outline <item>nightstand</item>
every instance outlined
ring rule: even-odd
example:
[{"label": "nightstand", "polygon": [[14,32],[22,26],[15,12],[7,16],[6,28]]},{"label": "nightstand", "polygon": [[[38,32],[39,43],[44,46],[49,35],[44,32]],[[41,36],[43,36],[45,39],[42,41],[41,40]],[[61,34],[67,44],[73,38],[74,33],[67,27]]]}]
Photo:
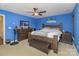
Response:
[{"label": "nightstand", "polygon": [[72,44],[73,39],[72,38],[72,34],[69,32],[64,32],[63,31],[62,36],[61,42],[68,43],[68,44]]}]

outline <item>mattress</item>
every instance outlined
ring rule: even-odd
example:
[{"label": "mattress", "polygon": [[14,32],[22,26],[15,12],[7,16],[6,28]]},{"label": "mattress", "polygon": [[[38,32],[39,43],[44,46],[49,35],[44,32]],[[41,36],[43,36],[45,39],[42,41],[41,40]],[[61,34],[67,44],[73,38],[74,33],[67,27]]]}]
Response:
[{"label": "mattress", "polygon": [[57,35],[58,39],[59,42],[60,38],[60,37],[62,33],[60,30],[54,29],[47,29],[45,28],[40,30],[34,31],[30,34],[32,35],[36,35],[43,36],[47,37],[52,38],[55,36],[53,35]]}]

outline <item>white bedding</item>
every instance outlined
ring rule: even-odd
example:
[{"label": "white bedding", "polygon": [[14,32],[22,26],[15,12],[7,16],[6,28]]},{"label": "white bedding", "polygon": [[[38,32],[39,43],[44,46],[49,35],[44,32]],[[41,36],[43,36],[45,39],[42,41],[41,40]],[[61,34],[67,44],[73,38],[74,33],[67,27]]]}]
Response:
[{"label": "white bedding", "polygon": [[53,38],[55,34],[56,35],[58,36],[58,42],[60,39],[60,35],[63,33],[59,30],[55,29],[51,29],[43,28],[45,29],[34,31],[30,34],[33,35],[37,35],[49,37],[49,38]]}]

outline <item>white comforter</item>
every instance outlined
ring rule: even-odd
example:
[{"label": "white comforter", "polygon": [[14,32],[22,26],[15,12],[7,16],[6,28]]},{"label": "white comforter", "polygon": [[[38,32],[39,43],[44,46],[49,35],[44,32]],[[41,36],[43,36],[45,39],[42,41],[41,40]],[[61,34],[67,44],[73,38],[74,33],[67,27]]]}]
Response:
[{"label": "white comforter", "polygon": [[34,31],[30,34],[32,35],[36,35],[45,36],[51,38],[55,37],[53,36],[56,35],[58,36],[58,42],[60,39],[60,35],[63,33],[59,30],[55,29],[41,29],[43,30]]}]

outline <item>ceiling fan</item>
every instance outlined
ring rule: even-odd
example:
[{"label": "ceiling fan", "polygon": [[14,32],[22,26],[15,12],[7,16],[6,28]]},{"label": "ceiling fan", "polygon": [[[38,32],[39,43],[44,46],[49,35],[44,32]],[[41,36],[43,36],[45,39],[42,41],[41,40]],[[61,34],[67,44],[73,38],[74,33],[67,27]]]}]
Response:
[{"label": "ceiling fan", "polygon": [[38,11],[38,8],[33,8],[34,12],[28,12],[33,14],[31,15],[34,16],[39,16],[37,15],[42,16],[42,13],[46,13],[46,11]]}]

